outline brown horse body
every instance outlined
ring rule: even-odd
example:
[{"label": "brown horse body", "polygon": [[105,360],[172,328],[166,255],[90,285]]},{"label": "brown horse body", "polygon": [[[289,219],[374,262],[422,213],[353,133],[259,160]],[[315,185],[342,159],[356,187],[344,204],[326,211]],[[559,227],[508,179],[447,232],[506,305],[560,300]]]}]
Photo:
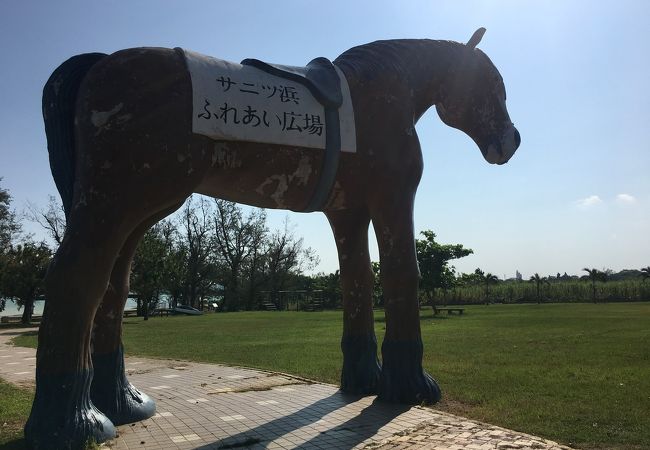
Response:
[{"label": "brown horse body", "polygon": [[[170,49],[127,49],[99,58],[79,78],[74,90],[72,149],[68,149],[68,187],[57,176],[54,138],[48,133],[53,170],[67,210],[67,231],[46,278],[47,301],[39,336],[36,397],[26,429],[27,441],[38,447],[82,446],[90,437],[100,442],[114,435],[113,425],[144,419],[155,413],[152,400],[129,384],[124,374],[121,340],[122,314],[129,288],[130,265],[138,241],[150,226],[176,209],[194,192],[260,207],[302,210],[308,204],[321,172],[323,150],[244,142],[215,141],[192,133],[192,84],[181,55]],[[385,400],[409,403],[436,402],[441,396],[437,384],[421,369],[422,353],[417,296],[418,276],[413,227],[413,202],[423,167],[421,152],[414,125],[418,118],[434,103],[444,123],[462,130],[472,137],[490,162],[505,163],[520,143],[505,108],[505,93],[499,73],[486,56],[474,48],[479,38],[466,45],[452,42],[421,40],[383,41],[351,49],[333,62],[345,73],[351,93],[357,130],[357,153],[341,153],[335,184],[323,209],[333,229],[339,254],[344,310],[342,390],[359,394],[377,393]],[[368,227],[372,221],[379,244],[387,330],[382,348],[382,367],[378,362],[372,310],[372,274],[368,249]],[[53,75],[45,89],[55,89],[61,81]],[[44,105],[46,128],[48,123],[48,105]]]}]

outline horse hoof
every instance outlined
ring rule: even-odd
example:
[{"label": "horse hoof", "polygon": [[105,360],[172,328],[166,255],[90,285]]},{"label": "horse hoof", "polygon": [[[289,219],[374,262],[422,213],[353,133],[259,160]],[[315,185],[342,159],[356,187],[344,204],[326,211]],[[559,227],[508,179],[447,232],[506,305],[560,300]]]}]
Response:
[{"label": "horse hoof", "polygon": [[374,334],[359,336],[343,336],[341,343],[341,347],[344,356],[344,360],[341,378],[341,391],[347,394],[363,396],[377,394],[381,369],[377,356],[377,344],[375,335]]},{"label": "horse hoof", "polygon": [[89,396],[88,389],[92,375],[92,370],[86,370],[78,373],[63,375],[43,374],[37,371],[37,389],[30,416],[25,426],[25,440],[30,448],[39,449],[84,449],[93,444],[97,444],[115,438],[117,434],[115,427],[108,417],[98,410],[92,403]]},{"label": "horse hoof", "polygon": [[154,400],[133,386],[125,376],[123,350],[121,346],[116,352],[102,355],[94,354],[92,356],[95,373],[91,388],[91,398],[94,404],[116,425],[137,422],[152,417],[155,413],[156,408]]},{"label": "horse hoof", "polygon": [[73,418],[67,417],[57,421],[55,425],[52,417],[44,418],[36,418],[33,413],[25,427],[24,433],[27,447],[40,450],[52,450],[67,449],[71,450],[93,448],[93,444],[99,444],[117,437],[117,431],[112,422],[96,408],[92,408],[85,411],[77,411]]},{"label": "horse hoof", "polygon": [[394,403],[415,404],[435,404],[441,399],[441,390],[436,381],[422,369],[422,343],[419,339],[415,341],[384,341],[382,346],[383,364],[379,384],[379,391],[378,395],[381,400]]},{"label": "horse hoof", "polygon": [[441,398],[441,391],[438,384],[430,375],[423,371],[412,374],[400,373],[396,378],[394,373],[389,375],[384,367],[380,380],[378,397],[381,400],[393,403],[398,403],[414,405],[429,405],[437,403]]},{"label": "horse hoof", "polygon": [[119,400],[112,402],[113,408],[102,409],[102,412],[116,425],[121,425],[141,421],[152,417],[156,411],[156,406],[155,401],[146,394],[138,390],[128,382],[128,386],[119,395]]}]

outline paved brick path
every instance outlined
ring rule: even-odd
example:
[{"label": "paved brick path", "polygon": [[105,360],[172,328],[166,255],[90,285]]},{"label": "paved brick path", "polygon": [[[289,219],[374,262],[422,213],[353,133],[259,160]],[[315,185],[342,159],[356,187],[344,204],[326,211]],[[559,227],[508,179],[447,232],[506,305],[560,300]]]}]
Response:
[{"label": "paved brick path", "polygon": [[[284,449],[294,448],[315,449],[345,449],[349,448],[392,449],[567,449],[554,442],[455,416],[427,408],[391,405],[376,401],[374,397],[345,396],[338,391],[336,386],[312,382],[282,374],[219,365],[139,358],[127,358],[126,365],[130,381],[157,401],[157,413],[153,418],[134,424],[118,427],[119,437],[110,443],[112,449],[217,449],[221,448]],[[0,334],[0,377],[22,386],[34,386],[35,350],[10,346],[6,343],[22,330],[2,330]]]}]

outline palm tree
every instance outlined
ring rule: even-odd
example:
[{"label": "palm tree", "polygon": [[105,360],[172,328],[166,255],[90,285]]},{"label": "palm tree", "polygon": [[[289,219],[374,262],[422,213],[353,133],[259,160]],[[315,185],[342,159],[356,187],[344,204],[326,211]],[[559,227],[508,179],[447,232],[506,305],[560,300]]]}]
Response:
[{"label": "palm tree", "polygon": [[486,303],[490,302],[489,301],[489,285],[498,283],[499,280],[497,276],[490,273],[486,273],[484,276],[484,280],[486,289]]},{"label": "palm tree", "polygon": [[596,289],[595,285],[596,281],[604,279],[603,278],[603,273],[597,269],[593,268],[591,269],[587,268],[583,268],[582,270],[588,272],[588,277],[592,284],[592,298],[594,303],[596,303]]},{"label": "palm tree", "polygon": [[532,276],[531,276],[529,281],[534,282],[535,282],[536,286],[536,295],[538,304],[541,303],[540,292],[540,286],[543,284],[550,284],[548,280],[548,277],[540,277],[538,273],[536,273]]},{"label": "palm tree", "polygon": [[643,279],[643,281],[644,283],[646,279],[650,279],[650,266],[648,266],[641,269],[641,275]]},{"label": "palm tree", "polygon": [[489,284],[496,284],[499,280],[497,276],[490,273],[485,273],[479,268],[477,268],[472,275],[472,279],[477,283],[485,283],[485,300],[486,304],[489,304]]}]

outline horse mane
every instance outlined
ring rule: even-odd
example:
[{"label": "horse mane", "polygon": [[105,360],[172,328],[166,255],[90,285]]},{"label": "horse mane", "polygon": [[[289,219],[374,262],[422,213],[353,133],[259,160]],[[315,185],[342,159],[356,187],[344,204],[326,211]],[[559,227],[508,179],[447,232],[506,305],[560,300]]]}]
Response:
[{"label": "horse mane", "polygon": [[365,80],[371,80],[388,74],[410,79],[424,72],[432,64],[444,64],[460,56],[461,52],[466,48],[464,44],[454,41],[422,39],[399,39],[395,40],[381,40],[351,48],[340,55],[334,62],[338,66],[348,75]]}]

